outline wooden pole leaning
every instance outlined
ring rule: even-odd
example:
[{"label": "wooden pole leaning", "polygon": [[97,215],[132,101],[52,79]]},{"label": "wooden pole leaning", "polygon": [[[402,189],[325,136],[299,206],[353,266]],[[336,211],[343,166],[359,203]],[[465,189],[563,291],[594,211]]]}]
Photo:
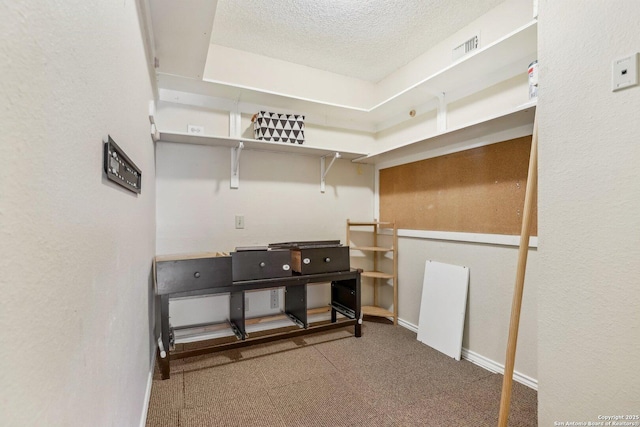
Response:
[{"label": "wooden pole leaning", "polygon": [[526,188],[523,219],[521,233],[515,287],[513,297],[509,332],[503,381],[499,414],[498,427],[506,427],[508,423],[516,350],[523,291],[530,235],[531,218],[533,213],[534,200],[537,189],[537,114],[535,116],[529,164],[528,178]]}]

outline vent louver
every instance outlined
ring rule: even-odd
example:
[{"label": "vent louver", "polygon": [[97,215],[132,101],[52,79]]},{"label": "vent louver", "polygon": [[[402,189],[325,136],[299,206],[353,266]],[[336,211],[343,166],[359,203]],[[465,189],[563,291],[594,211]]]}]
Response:
[{"label": "vent louver", "polygon": [[453,55],[452,59],[454,61],[464,56],[473,51],[477,50],[479,46],[479,37],[480,36],[476,35],[461,44],[453,49]]}]

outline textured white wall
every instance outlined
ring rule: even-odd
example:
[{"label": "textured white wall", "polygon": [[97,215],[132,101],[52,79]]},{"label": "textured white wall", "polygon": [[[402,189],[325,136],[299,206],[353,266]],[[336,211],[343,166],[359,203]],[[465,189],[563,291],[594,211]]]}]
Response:
[{"label": "textured white wall", "polygon": [[[514,247],[410,238],[400,237],[399,242],[399,317],[405,321],[418,326],[425,260],[431,260],[470,267],[470,279],[463,342],[464,348],[504,366],[510,314],[516,272],[518,248]],[[538,277],[540,268],[536,251],[531,248],[529,255],[515,370],[535,380],[537,376],[537,321],[536,290],[539,285]]]},{"label": "textured white wall", "polygon": [[[373,212],[373,166],[354,164],[347,160],[337,160],[327,176],[326,193],[320,193],[320,161],[318,157],[245,150],[241,156],[239,189],[229,189],[230,165],[230,148],[159,142],[156,149],[157,165],[157,254],[209,251],[231,251],[238,246],[264,245],[275,242],[299,240],[344,240],[346,236],[346,218],[370,220]],[[225,319],[229,304],[220,297],[172,303],[172,324],[176,325]],[[265,307],[251,301],[249,316],[260,315]],[[241,213],[245,218],[245,229],[235,229],[234,216]],[[310,298],[310,305],[323,304]],[[214,299],[223,300],[217,304]]]},{"label": "textured white wall", "polygon": [[389,149],[415,141],[421,141],[426,137],[431,136],[437,133],[437,110],[434,109],[422,114],[418,114],[414,117],[399,124],[379,132],[375,133],[375,143],[373,151],[380,151]]},{"label": "textured white wall", "polygon": [[[150,271],[155,241],[155,182],[153,145],[149,138],[148,103],[152,96],[135,1],[110,2],[92,1],[45,2],[1,2],[0,85],[2,141],[0,145],[0,326],[2,341],[0,352],[0,397],[3,426],[132,426],[140,424],[152,355],[150,337],[152,328]],[[143,193],[137,196],[105,181],[102,170],[102,137],[109,133],[143,171]]]},{"label": "textured white wall", "polygon": [[614,59],[640,51],[640,33],[636,30],[640,17],[640,4],[635,0],[603,1],[540,1],[539,36],[540,81],[539,117],[540,122],[539,193],[539,257],[542,267],[538,298],[539,306],[539,426],[553,425],[554,421],[597,421],[598,415],[638,414],[640,407],[640,372],[638,358],[640,351],[640,288],[637,281],[640,276],[640,156],[639,134],[640,86],[615,93],[611,93],[611,64]]},{"label": "textured white wall", "polygon": [[447,125],[448,129],[461,127],[477,121],[480,119],[503,113],[511,110],[515,107],[529,102],[528,91],[528,79],[527,68],[521,70],[519,75],[499,83],[466,97],[451,103],[447,107]]},{"label": "textured white wall", "polygon": [[[489,117],[510,111],[515,107],[528,102],[528,78],[525,69],[521,75],[507,80],[451,103],[447,105],[446,120],[448,130],[462,127]],[[419,115],[400,124],[375,134],[375,150],[391,149],[396,146],[415,141],[419,141],[437,134],[437,112],[435,109]]]},{"label": "textured white wall", "polygon": [[[199,125],[204,126],[204,134],[211,136],[229,136],[229,113],[226,111],[162,101],[157,104],[156,119],[159,130],[186,133],[188,125]],[[374,138],[372,134],[365,132],[346,130],[306,123],[305,144],[317,147],[323,147],[329,150],[358,152],[365,153],[369,151]],[[254,139],[252,122],[250,114],[241,114],[241,136],[245,138]],[[268,111],[280,111],[278,108],[273,108]]]},{"label": "textured white wall", "polygon": [[189,125],[204,126],[204,135],[229,136],[229,111],[213,110],[209,108],[192,106],[169,102],[159,101],[156,106],[156,123],[160,131],[169,131],[186,133]]}]

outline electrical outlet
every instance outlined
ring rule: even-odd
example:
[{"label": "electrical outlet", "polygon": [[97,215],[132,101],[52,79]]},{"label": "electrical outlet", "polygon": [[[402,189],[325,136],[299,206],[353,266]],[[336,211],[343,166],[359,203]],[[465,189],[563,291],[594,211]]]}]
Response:
[{"label": "electrical outlet", "polygon": [[616,91],[633,86],[638,85],[638,74],[637,70],[638,64],[638,52],[630,56],[618,59],[613,61],[612,70],[612,91]]},{"label": "electrical outlet", "polygon": [[235,218],[235,228],[238,229],[244,229],[245,226],[244,217],[243,215],[236,215]]},{"label": "electrical outlet", "polygon": [[204,126],[192,125],[188,125],[188,128],[187,133],[189,134],[200,135],[204,135]]},{"label": "electrical outlet", "polygon": [[270,308],[273,309],[277,309],[279,306],[279,301],[278,290],[273,288],[270,292]]}]

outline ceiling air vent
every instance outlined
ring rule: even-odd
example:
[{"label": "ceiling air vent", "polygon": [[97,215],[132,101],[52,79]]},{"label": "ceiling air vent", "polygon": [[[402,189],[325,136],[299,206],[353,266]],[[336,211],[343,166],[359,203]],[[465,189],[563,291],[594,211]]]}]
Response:
[{"label": "ceiling air vent", "polygon": [[476,35],[461,44],[453,49],[453,62],[473,51],[477,50],[479,46],[479,37],[480,36]]}]

